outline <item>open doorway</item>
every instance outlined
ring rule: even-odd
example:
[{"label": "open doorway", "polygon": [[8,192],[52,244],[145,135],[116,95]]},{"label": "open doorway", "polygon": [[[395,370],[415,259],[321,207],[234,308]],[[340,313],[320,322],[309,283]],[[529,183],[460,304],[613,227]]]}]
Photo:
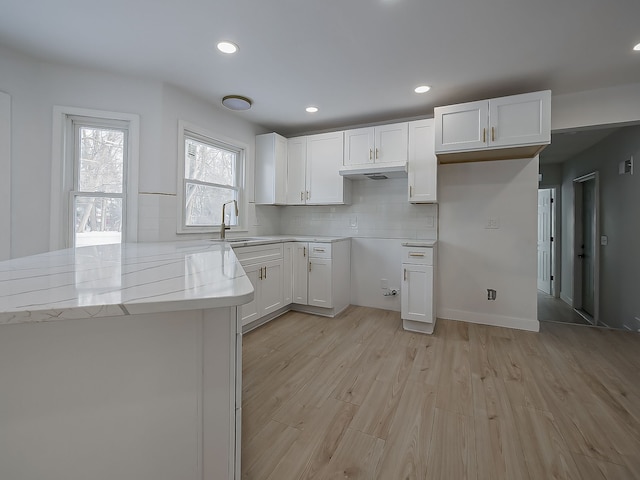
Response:
[{"label": "open doorway", "polygon": [[600,236],[599,217],[599,176],[597,171],[574,179],[574,260],[573,283],[574,287],[573,300],[573,308],[592,325],[598,325],[599,309],[599,240]]}]

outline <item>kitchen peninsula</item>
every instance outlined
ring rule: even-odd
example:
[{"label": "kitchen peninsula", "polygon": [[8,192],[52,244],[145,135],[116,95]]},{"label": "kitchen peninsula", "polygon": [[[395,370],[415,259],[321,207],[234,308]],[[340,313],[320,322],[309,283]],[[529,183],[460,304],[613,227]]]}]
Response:
[{"label": "kitchen peninsula", "polygon": [[191,242],[109,245],[62,250],[0,263],[0,478],[62,480],[131,478],[155,480],[195,479],[228,480],[238,475],[240,413],[241,333],[235,308],[253,300],[253,287],[228,243],[204,241]]}]

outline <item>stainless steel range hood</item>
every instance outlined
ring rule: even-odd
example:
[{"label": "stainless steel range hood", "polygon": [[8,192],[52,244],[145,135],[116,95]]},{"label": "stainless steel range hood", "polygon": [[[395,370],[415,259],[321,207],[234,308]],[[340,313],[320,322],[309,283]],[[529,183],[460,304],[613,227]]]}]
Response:
[{"label": "stainless steel range hood", "polygon": [[407,162],[402,163],[395,163],[362,165],[352,166],[346,166],[339,170],[339,174],[344,177],[354,180],[363,179],[380,180],[390,178],[407,178]]}]

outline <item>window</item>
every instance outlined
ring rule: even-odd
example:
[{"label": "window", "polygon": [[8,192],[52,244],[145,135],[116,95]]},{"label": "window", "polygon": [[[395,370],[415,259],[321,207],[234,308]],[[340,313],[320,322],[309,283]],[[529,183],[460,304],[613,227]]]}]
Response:
[{"label": "window", "polygon": [[74,179],[70,202],[72,215],[70,224],[72,231],[70,235],[73,246],[82,246],[115,243],[121,243],[123,230],[126,224],[126,193],[124,187],[126,183],[126,171],[128,143],[128,125],[124,122],[110,122],[78,117],[70,117],[73,132],[74,154]]},{"label": "window", "polygon": [[[179,225],[179,233],[215,231],[222,223],[222,205],[236,199],[240,210],[243,210],[243,171],[245,148],[235,145],[233,141],[215,139],[191,126],[186,126],[181,122],[180,132],[182,151],[180,165],[181,175],[179,189],[181,203]],[[225,225],[238,227],[239,218],[235,214],[235,209],[231,206],[225,209]]]},{"label": "window", "polygon": [[139,116],[66,107],[54,107],[54,149],[52,175],[51,218],[51,249],[137,241],[137,168]]}]

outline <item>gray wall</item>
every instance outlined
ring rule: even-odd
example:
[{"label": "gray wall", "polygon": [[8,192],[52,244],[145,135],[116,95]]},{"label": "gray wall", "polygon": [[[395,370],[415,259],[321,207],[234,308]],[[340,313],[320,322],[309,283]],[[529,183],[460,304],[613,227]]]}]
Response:
[{"label": "gray wall", "polygon": [[[608,236],[608,245],[600,247],[600,319],[609,326],[619,328],[640,329],[640,323],[634,319],[640,316],[640,219],[640,173],[638,169],[640,157],[640,125],[621,129],[594,146],[569,160],[563,166],[562,197],[563,201],[562,216],[563,235],[562,246],[562,280],[561,295],[566,302],[573,299],[573,268],[574,214],[573,179],[595,171],[600,173],[600,221],[601,235]],[[618,163],[634,156],[635,175],[618,175]]]}]

